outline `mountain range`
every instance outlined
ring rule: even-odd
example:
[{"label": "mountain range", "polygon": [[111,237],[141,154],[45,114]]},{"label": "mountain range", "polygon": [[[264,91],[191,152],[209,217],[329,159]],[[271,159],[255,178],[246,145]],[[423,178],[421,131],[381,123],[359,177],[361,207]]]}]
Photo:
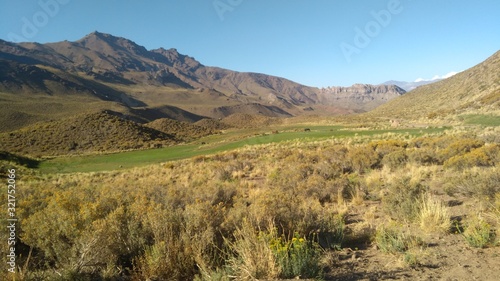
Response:
[{"label": "mountain range", "polygon": [[257,114],[272,117],[286,117],[304,115],[325,115],[346,114],[367,111],[405,93],[404,89],[391,85],[354,85],[350,87],[331,87],[321,89],[304,85],[282,78],[258,73],[240,72],[204,65],[192,57],[179,53],[175,48],[149,50],[127,39],[99,32],[94,32],[74,42],[66,41],[42,44],[36,43],[13,43],[0,40],[0,102],[9,104],[1,114],[0,131],[7,131],[37,122],[57,119],[83,112],[114,111],[131,120],[144,124],[160,118],[169,118],[183,121],[194,122],[204,118],[222,118],[235,113]]},{"label": "mountain range", "polygon": [[[169,119],[192,123],[208,118],[218,120],[237,114],[247,114],[230,119],[238,124],[251,120],[250,115],[258,115],[271,118],[307,115],[324,116],[365,113],[369,116],[392,118],[409,118],[434,117],[449,114],[477,111],[486,112],[497,112],[500,98],[500,52],[493,54],[490,58],[474,67],[442,80],[415,88],[408,93],[396,84],[407,87],[395,81],[379,85],[356,84],[350,87],[333,87],[319,88],[303,85],[284,78],[257,73],[239,72],[212,66],[205,66],[194,58],[180,53],[175,48],[149,50],[127,39],[99,32],[94,32],[74,42],[66,41],[42,44],[29,42],[15,43],[0,40],[0,132],[10,132],[31,126],[36,123],[63,120],[77,116],[94,116],[98,113],[103,113],[144,125],[159,119]],[[160,121],[172,128],[177,127],[166,121]],[[258,122],[269,122],[264,119]],[[115,120],[108,116],[107,120]]]}]

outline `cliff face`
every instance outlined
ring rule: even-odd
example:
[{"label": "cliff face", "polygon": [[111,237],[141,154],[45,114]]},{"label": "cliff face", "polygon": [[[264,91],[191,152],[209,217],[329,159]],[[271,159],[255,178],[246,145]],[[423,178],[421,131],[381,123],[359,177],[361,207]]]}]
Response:
[{"label": "cliff face", "polygon": [[351,109],[359,112],[364,111],[368,111],[374,108],[406,93],[406,91],[399,87],[394,85],[379,85],[355,84],[350,87],[329,87],[320,89],[319,100],[320,103],[338,106]]}]

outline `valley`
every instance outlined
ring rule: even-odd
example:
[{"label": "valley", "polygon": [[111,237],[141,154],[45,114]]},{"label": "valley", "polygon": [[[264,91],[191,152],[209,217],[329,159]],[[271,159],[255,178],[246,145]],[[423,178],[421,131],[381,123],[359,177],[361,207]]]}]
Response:
[{"label": "valley", "polygon": [[[206,65],[173,49],[147,49],[130,40],[96,31],[78,40],[44,44],[0,42],[0,179],[7,183],[15,173],[16,226],[15,251],[18,268],[15,276],[9,273],[6,262],[1,264],[0,280],[375,280],[394,279],[417,280],[495,280],[498,272],[500,236],[500,51],[473,67],[441,81],[417,87],[408,92],[397,86],[357,84],[350,87],[310,87],[283,78],[257,73],[239,72]],[[11,197],[5,191],[0,197],[5,210]],[[12,250],[0,246],[0,255],[6,257]],[[10,233],[1,231],[0,240],[8,241]]]}]

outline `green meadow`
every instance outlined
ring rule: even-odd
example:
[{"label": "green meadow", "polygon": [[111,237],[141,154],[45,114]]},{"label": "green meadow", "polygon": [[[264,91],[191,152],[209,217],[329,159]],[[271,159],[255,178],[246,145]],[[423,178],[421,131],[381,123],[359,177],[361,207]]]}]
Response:
[{"label": "green meadow", "polygon": [[[390,133],[414,135],[430,134],[444,131],[447,128],[437,128],[387,129],[363,129],[345,128],[341,126],[290,126],[277,129],[279,133],[275,134],[270,131],[252,129],[240,130],[231,130],[222,134],[209,136],[192,143],[173,146],[163,148],[105,154],[81,156],[64,156],[42,161],[39,166],[40,171],[47,173],[62,173],[107,171],[123,169],[183,159],[203,155],[208,155],[240,148],[249,145],[256,145],[299,140],[303,142],[322,140],[332,138],[341,138],[357,136],[372,136]],[[310,131],[303,131],[308,127]]]}]

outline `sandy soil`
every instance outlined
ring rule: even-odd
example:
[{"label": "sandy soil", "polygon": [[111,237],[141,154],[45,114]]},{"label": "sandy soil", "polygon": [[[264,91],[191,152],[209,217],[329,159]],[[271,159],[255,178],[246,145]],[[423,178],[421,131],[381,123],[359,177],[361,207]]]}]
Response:
[{"label": "sandy soil", "polygon": [[[460,280],[490,280],[495,281],[500,280],[500,247],[491,247],[482,249],[470,247],[460,233],[438,234],[423,234],[418,235],[423,238],[426,246],[419,255],[420,261],[418,265],[410,266],[404,263],[401,255],[394,255],[383,253],[371,242],[367,239],[356,241],[347,241],[342,250],[332,253],[330,271],[325,279],[330,280],[443,280],[451,281]],[[459,220],[467,215],[469,211],[474,209],[474,201],[463,197],[464,200],[449,199],[449,204],[452,217]],[[366,223],[360,214],[354,214],[348,218],[348,228],[352,230]],[[365,210],[370,205],[376,205],[380,203],[366,202],[358,210]]]}]

